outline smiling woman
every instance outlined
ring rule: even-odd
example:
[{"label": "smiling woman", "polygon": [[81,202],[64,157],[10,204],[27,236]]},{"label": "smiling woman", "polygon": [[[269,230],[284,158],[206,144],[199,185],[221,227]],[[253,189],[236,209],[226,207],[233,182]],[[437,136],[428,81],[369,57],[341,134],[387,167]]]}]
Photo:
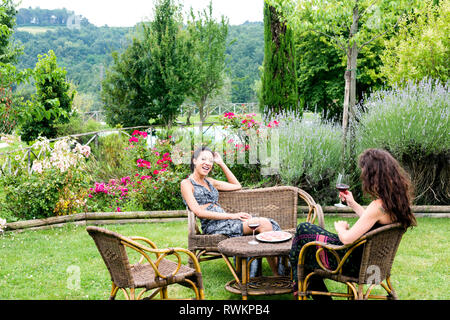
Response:
[{"label": "smiling woman", "polygon": [[[218,201],[219,197],[219,191],[232,191],[241,189],[241,185],[234,175],[224,162],[219,154],[206,147],[200,147],[194,153],[191,160],[191,168],[192,174],[186,179],[181,182],[181,192],[185,203],[189,208],[201,221],[202,231],[207,234],[223,234],[230,237],[235,236],[241,236],[245,234],[252,234],[252,230],[248,225],[251,220],[252,216],[246,212],[232,213],[225,212],[220,206]],[[260,218],[260,225],[255,232],[262,232],[275,230],[279,230],[279,226],[275,221],[264,218]],[[223,171],[227,181],[220,181],[207,177],[211,170],[216,163]]]},{"label": "smiling woman", "polygon": [[[219,198],[219,191],[233,191],[241,189],[241,185],[234,175],[224,162],[219,154],[206,147],[200,147],[194,153],[191,159],[191,168],[192,174],[186,179],[181,182],[181,191],[185,205],[201,220],[201,227],[204,234],[221,234],[231,237],[235,237],[252,234],[254,231],[260,233],[274,230],[277,231],[281,229],[278,223],[272,219],[264,218],[257,218],[259,225],[256,229],[249,226],[252,222],[256,222],[250,214],[245,212],[233,213],[228,213],[223,210],[218,202]],[[228,182],[212,179],[207,177],[213,167],[214,163],[218,165],[223,171]],[[275,259],[267,259],[274,274],[277,274],[277,268]]]}]

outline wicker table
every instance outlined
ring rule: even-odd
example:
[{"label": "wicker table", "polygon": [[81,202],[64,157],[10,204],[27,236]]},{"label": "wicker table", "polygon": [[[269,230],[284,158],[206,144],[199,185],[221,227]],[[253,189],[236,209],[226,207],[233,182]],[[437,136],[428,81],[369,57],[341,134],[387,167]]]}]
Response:
[{"label": "wicker table", "polygon": [[[293,292],[291,276],[262,276],[253,278],[249,278],[249,267],[251,263],[255,258],[259,258],[273,256],[288,256],[292,245],[292,240],[275,243],[267,243],[261,242],[257,245],[253,245],[247,244],[253,236],[232,237],[218,243],[218,249],[234,277],[234,280],[229,281],[225,286],[226,290],[237,294],[241,294],[243,300],[247,300],[247,295],[263,295],[284,294]],[[236,257],[236,268],[234,268],[228,257]],[[246,258],[251,258],[248,262]]]}]

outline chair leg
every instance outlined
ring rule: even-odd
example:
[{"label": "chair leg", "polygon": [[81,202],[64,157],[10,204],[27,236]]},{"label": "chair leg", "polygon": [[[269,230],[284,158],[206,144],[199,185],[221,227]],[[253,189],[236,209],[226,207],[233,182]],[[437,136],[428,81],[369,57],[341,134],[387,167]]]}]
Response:
[{"label": "chair leg", "polygon": [[395,291],[392,286],[390,279],[388,276],[386,280],[387,286],[382,283],[381,282],[382,287],[386,290],[388,294],[387,298],[390,299],[394,300],[398,300],[398,297]]},{"label": "chair leg", "polygon": [[162,300],[167,299],[168,299],[168,291],[167,286],[163,287],[162,287],[160,291],[161,298]]},{"label": "chair leg", "polygon": [[[354,285],[352,283],[348,282],[346,282],[347,286],[348,299],[351,299],[356,300],[358,298],[358,294],[356,289]],[[351,296],[352,295],[354,296]]]},{"label": "chair leg", "polygon": [[109,300],[115,300],[116,295],[119,288],[116,286],[114,282],[112,283],[112,287],[110,295]]},{"label": "chair leg", "polygon": [[364,300],[364,285],[362,284],[358,284],[357,299],[358,300]]},{"label": "chair leg", "polygon": [[130,288],[130,300],[135,300],[135,290],[134,288]]}]

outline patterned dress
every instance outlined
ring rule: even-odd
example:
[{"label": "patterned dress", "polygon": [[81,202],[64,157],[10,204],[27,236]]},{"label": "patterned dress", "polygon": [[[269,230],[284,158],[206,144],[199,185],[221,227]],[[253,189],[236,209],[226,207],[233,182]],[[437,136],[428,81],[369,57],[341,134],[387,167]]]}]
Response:
[{"label": "patterned dress", "polygon": [[[206,234],[223,234],[229,237],[243,236],[243,222],[239,219],[225,219],[221,220],[205,219],[200,219],[201,223],[202,232]],[[199,205],[211,204],[205,210],[223,213],[224,211],[220,206],[218,202],[219,196],[218,190],[205,178],[208,188],[197,183],[193,179],[189,178],[189,180],[194,187],[193,195]],[[270,219],[273,230],[281,230],[280,225],[272,219]],[[186,206],[187,205],[184,199],[183,200]]]},{"label": "patterned dress", "polygon": [[[294,290],[297,290],[297,267],[299,254],[303,246],[310,242],[319,241],[335,245],[343,245],[337,234],[332,233],[316,225],[306,222],[304,223],[300,223],[297,227],[296,233],[293,240],[289,258],[293,273]],[[362,245],[352,252],[344,264],[342,270],[345,275],[354,277],[358,277],[362,254]],[[309,247],[305,254],[305,269],[306,273],[310,273],[315,269],[321,269],[316,259],[316,247]],[[327,254],[327,250],[323,250],[319,256],[322,263],[325,267],[332,270],[336,269],[338,264],[336,259],[333,254]],[[347,251],[346,249],[342,250],[336,251],[341,258],[344,256]],[[372,229],[373,229],[379,226],[377,223]]]}]

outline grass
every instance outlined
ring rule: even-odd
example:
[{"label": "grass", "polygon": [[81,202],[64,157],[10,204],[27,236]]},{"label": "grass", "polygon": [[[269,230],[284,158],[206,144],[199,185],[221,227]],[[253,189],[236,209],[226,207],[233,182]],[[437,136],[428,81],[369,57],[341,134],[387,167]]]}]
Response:
[{"label": "grass", "polygon": [[[0,299],[41,300],[64,300],[105,299],[109,296],[110,286],[110,278],[105,266],[92,240],[85,231],[85,227],[69,225],[64,227],[40,231],[29,231],[21,233],[8,233],[0,237]],[[392,281],[400,299],[425,300],[446,300],[450,298],[448,287],[449,250],[447,246],[450,235],[450,219],[419,218],[417,227],[406,233],[398,251],[392,272]],[[160,247],[187,247],[187,233],[186,222],[169,222],[165,223],[113,225],[105,227],[127,236],[138,235],[150,238]],[[222,260],[215,260],[201,264],[204,281],[206,298],[210,300],[239,300],[240,296],[230,293],[224,289],[224,284],[231,279],[231,274]],[[250,297],[251,300],[266,299],[291,299],[290,294],[281,296]],[[177,296],[191,293],[184,288],[178,287],[171,290]],[[333,222],[343,218],[326,217],[326,228],[332,230]],[[78,270],[80,282],[79,287],[72,285]],[[329,287],[334,290],[341,285],[329,283]],[[122,299],[123,295],[119,292],[118,299]],[[355,219],[345,219],[352,223]],[[266,272],[268,267],[264,266]]]}]

